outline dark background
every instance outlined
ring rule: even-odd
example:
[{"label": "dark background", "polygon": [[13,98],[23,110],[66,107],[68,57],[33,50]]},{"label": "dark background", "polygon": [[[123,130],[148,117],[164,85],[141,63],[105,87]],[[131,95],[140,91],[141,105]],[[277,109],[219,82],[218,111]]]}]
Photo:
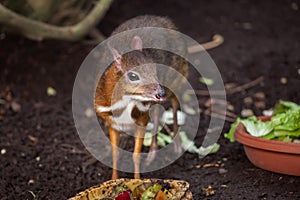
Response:
[{"label": "dark background", "polygon": [[[74,127],[71,109],[71,96],[73,84],[78,68],[93,46],[84,44],[55,41],[34,42],[17,36],[3,35],[0,41],[0,99],[6,99],[8,103],[0,105],[0,148],[7,152],[0,155],[0,199],[34,199],[29,190],[35,194],[37,199],[66,199],[87,188],[109,179],[111,175],[111,169],[94,160],[81,144]],[[190,36],[201,43],[209,40],[216,33],[223,35],[226,41],[219,47],[208,52],[218,66],[225,83],[234,83],[241,85],[263,75],[264,81],[260,84],[247,90],[227,96],[228,100],[234,107],[234,113],[240,115],[242,109],[248,108],[253,110],[256,115],[260,115],[262,110],[271,108],[277,100],[282,99],[300,103],[299,93],[300,43],[300,1],[252,1],[248,0],[238,1],[199,1],[195,0],[185,1],[174,1],[154,0],[150,1],[116,0],[98,27],[107,37],[116,26],[128,18],[143,14],[152,14],[168,16],[175,22],[181,32]],[[185,179],[190,182],[192,191],[195,199],[300,199],[299,187],[300,183],[299,177],[290,176],[273,173],[255,167],[247,159],[240,143],[230,143],[222,137],[218,140],[222,147],[219,152],[200,160],[194,155],[186,153],[176,162],[164,169],[142,175],[147,177]],[[246,105],[243,101],[245,97],[251,97],[256,101],[256,92],[263,92],[265,96],[265,108],[252,104]],[[206,197],[202,189],[210,185],[215,191],[214,195]],[[46,90],[50,85],[56,89],[57,95],[53,97],[47,96]],[[221,167],[202,167],[198,170],[197,165],[203,165],[209,163],[219,163]],[[10,106],[12,102],[17,102],[22,108],[14,111]],[[280,80],[283,76],[288,82],[283,85]],[[228,130],[230,123],[226,123],[223,133]],[[220,168],[226,169],[227,173],[219,173]],[[208,118],[204,118],[203,126],[208,123]],[[132,174],[120,174],[126,177],[132,177]]]}]

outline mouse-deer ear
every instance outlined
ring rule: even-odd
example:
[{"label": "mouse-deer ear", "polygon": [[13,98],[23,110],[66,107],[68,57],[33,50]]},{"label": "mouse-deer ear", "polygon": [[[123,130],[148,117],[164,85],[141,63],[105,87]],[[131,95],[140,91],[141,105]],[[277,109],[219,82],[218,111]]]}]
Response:
[{"label": "mouse-deer ear", "polygon": [[122,58],[122,55],[114,48],[109,45],[108,46],[113,56],[113,58],[115,62],[116,66],[119,71],[123,71],[121,62]]},{"label": "mouse-deer ear", "polygon": [[131,46],[133,50],[137,50],[142,51],[143,47],[142,41],[140,37],[138,36],[134,36],[131,43]]}]

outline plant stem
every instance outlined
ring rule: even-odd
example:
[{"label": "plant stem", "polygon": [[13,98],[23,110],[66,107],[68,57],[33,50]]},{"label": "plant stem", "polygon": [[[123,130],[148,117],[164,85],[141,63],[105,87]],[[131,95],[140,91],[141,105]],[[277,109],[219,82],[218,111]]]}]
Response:
[{"label": "plant stem", "polygon": [[108,9],[113,0],[99,0],[95,6],[87,16],[81,21],[75,25],[62,27],[53,25],[49,25],[49,24],[27,18],[12,11],[6,8],[0,3],[0,23],[8,26],[13,28],[26,37],[31,39],[40,41],[44,39],[54,39],[70,41],[75,41],[80,39],[87,34],[88,34],[91,29],[101,20]]}]

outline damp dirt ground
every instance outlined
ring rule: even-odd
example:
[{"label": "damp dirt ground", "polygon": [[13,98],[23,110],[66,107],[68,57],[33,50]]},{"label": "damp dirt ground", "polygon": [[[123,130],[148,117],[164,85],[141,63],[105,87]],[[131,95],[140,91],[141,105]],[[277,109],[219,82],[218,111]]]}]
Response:
[{"label": "damp dirt ground", "polygon": [[[0,152],[0,199],[66,199],[89,187],[110,179],[111,169],[97,161],[88,153],[77,135],[72,116],[72,89],[76,74],[83,60],[94,46],[75,42],[71,43],[51,40],[40,42],[31,41],[18,36],[2,35],[0,42]],[[208,52],[218,67],[225,84],[233,83],[239,86],[263,76],[263,81],[250,88],[226,96],[232,107],[232,113],[240,116],[243,109],[251,109],[255,115],[261,115],[262,111],[271,108],[279,98],[300,103],[300,71],[300,1],[252,1],[248,0],[238,1],[199,1],[195,0],[187,1],[138,1],[130,0],[126,1],[116,0],[98,27],[107,36],[118,25],[128,18],[143,14],[152,14],[168,16],[175,22],[181,32],[190,36],[201,43],[208,41],[215,34],[220,34],[226,39],[222,45]],[[271,172],[260,169],[251,164],[244,153],[243,146],[237,142],[231,143],[221,135],[219,142],[221,146],[219,151],[202,159],[193,154],[186,153],[172,164],[160,170],[141,175],[145,178],[184,179],[190,183],[194,199],[300,199],[300,178]],[[200,130],[204,131],[210,119],[204,114],[207,107],[203,106],[203,112]],[[46,90],[51,86],[58,92],[55,96],[48,96]],[[226,122],[222,133],[228,131],[231,122]],[[206,195],[204,188],[209,187],[215,192]],[[124,177],[132,177],[132,174],[120,173]],[[199,96],[203,103],[206,97]]]}]

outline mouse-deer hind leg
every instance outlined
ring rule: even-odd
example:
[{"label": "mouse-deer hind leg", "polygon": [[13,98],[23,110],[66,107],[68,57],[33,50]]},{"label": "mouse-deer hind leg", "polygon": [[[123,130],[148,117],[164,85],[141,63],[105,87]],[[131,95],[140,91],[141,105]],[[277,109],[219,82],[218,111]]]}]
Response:
[{"label": "mouse-deer hind leg", "polygon": [[156,106],[154,107],[153,118],[153,133],[152,140],[150,148],[146,161],[146,165],[150,165],[151,163],[154,159],[156,155],[156,151],[158,150],[157,142],[157,138],[158,128],[159,127],[161,114],[160,109],[160,108]]},{"label": "mouse-deer hind leg", "polygon": [[174,144],[175,152],[179,154],[182,152],[181,143],[180,138],[178,132],[179,128],[178,123],[178,119],[177,112],[179,108],[179,102],[177,98],[175,96],[172,100],[173,116],[173,126],[174,140]]}]

